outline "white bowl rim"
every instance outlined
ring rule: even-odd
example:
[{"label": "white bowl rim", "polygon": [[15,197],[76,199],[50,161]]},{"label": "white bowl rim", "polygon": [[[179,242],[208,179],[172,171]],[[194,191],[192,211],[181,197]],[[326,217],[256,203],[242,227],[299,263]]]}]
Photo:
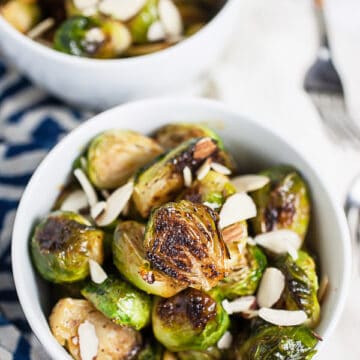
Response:
[{"label": "white bowl rim", "polygon": [[[238,112],[234,111],[224,104],[218,101],[203,98],[173,97],[163,97],[130,102],[126,104],[117,106],[113,108],[100,113],[86,121],[65,136],[44,158],[34,172],[26,187],[19,204],[15,218],[12,236],[11,254],[12,268],[16,290],[18,295],[19,301],[31,328],[49,354],[53,354],[54,350],[43,332],[43,328],[36,319],[36,314],[32,306],[29,306],[27,295],[23,292],[22,279],[22,272],[21,264],[16,261],[17,247],[21,242],[15,240],[21,237],[19,231],[23,215],[22,204],[28,200],[32,184],[35,180],[43,167],[45,167],[47,162],[51,160],[53,154],[70,142],[72,137],[86,127],[95,122],[101,122],[101,117],[106,117],[112,113],[116,113],[119,109],[150,105],[155,106],[181,106],[185,107],[198,106],[206,107],[210,110],[219,111],[226,113],[230,116],[241,117],[243,121],[261,129],[265,133],[267,133],[285,146],[289,147],[294,154],[301,158],[303,162],[312,172],[319,181],[319,186],[326,194],[337,219],[337,225],[342,235],[343,257],[342,261],[344,265],[340,286],[338,290],[339,295],[336,303],[328,326],[322,336],[327,339],[333,332],[342,314],[350,285],[352,261],[351,252],[351,242],[350,235],[344,211],[336,200],[334,196],[321,179],[320,175],[313,165],[295,148],[284,138],[257,121],[252,120]],[[321,347],[321,341],[317,347]]]},{"label": "white bowl rim", "polygon": [[96,67],[107,66],[110,64],[125,64],[130,63],[134,64],[140,62],[158,60],[160,61],[164,59],[164,57],[174,55],[173,52],[178,51],[187,46],[195,42],[205,32],[216,25],[225,15],[233,10],[233,6],[238,0],[227,0],[223,7],[219,11],[200,31],[170,47],[148,54],[126,58],[104,59],[96,59],[76,56],[60,52],[37,42],[17,30],[0,15],[0,28],[2,27],[11,34],[23,45],[30,48],[32,47],[34,52],[36,52],[41,55],[65,63],[74,63],[71,65],[77,65],[98,66]]}]

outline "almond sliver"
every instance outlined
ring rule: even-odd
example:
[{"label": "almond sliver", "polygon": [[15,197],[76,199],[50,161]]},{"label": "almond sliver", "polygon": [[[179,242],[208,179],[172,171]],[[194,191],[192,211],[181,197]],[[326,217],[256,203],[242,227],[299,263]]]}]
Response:
[{"label": "almond sliver", "polygon": [[230,332],[228,331],[226,331],[222,337],[218,340],[217,345],[218,349],[222,350],[229,349],[232,343],[233,339],[233,338]]},{"label": "almond sliver", "polygon": [[244,296],[236,299],[232,301],[229,301],[226,299],[222,301],[222,305],[225,311],[230,315],[234,313],[239,313],[247,311],[251,309],[256,302],[256,298],[253,296]]},{"label": "almond sliver", "polygon": [[224,166],[224,165],[214,162],[211,163],[211,168],[215,171],[221,174],[225,175],[229,175],[231,174],[231,170]]},{"label": "almond sliver", "polygon": [[94,283],[99,284],[103,283],[107,278],[108,277],[107,275],[101,266],[95,261],[91,259],[89,259],[89,263],[90,275],[91,279]]},{"label": "almond sliver", "polygon": [[181,15],[178,9],[175,5],[172,0],[159,0],[158,8],[160,20],[162,24],[166,34],[171,37],[177,37],[181,35],[183,31],[183,25]]},{"label": "almond sliver", "polygon": [[163,26],[161,22],[160,21],[156,21],[150,26],[147,32],[147,39],[152,42],[159,41],[164,39],[166,34]]},{"label": "almond sliver", "polygon": [[271,308],[280,298],[284,289],[285,285],[285,277],[279,269],[271,267],[268,267],[265,271],[262,277],[259,287],[257,295],[257,302],[261,308],[262,307]]},{"label": "almond sliver", "polygon": [[112,17],[118,20],[123,21],[127,21],[136,15],[145,5],[147,0],[102,0],[98,6],[99,11],[104,14]]},{"label": "almond sliver", "polygon": [[98,198],[95,190],[83,170],[79,168],[76,168],[73,173],[75,177],[76,177],[80,184],[87,197],[89,205],[93,206],[98,202]]},{"label": "almond sliver", "polygon": [[80,354],[81,360],[92,360],[97,357],[99,340],[96,334],[95,327],[93,324],[86,320],[81,324],[80,324],[78,328],[79,344]]},{"label": "almond sliver", "polygon": [[211,169],[211,160],[209,157],[201,166],[197,171],[196,176],[197,174],[197,179],[201,181],[202,180],[203,180]]},{"label": "almond sliver", "polygon": [[189,167],[187,165],[183,170],[184,185],[187,187],[190,187],[192,183],[192,173]]},{"label": "almond sliver", "polygon": [[294,326],[303,324],[307,320],[307,316],[305,312],[301,310],[292,311],[288,310],[281,310],[266,308],[261,308],[259,311],[259,317],[268,322],[275,325],[282,326]]},{"label": "almond sliver", "polygon": [[232,184],[234,185],[238,192],[250,192],[258,190],[262,188],[267,184],[268,184],[270,180],[267,176],[261,175],[242,175],[231,179]]},{"label": "almond sliver", "polygon": [[105,211],[106,207],[106,203],[105,201],[101,201],[95,204],[95,205],[91,207],[90,212],[91,217],[95,220]]},{"label": "almond sliver", "polygon": [[81,209],[85,208],[89,205],[88,203],[88,199],[84,191],[82,190],[75,190],[66,197],[62,204],[60,209],[63,211],[68,211],[77,212]]}]

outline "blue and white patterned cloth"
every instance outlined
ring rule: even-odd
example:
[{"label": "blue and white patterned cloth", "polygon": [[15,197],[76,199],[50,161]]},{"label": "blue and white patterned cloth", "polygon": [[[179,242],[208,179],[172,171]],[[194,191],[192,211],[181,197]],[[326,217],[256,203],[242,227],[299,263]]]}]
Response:
[{"label": "blue and white patterned cloth", "polygon": [[10,249],[12,228],[17,206],[23,190],[37,165],[54,145],[60,140],[62,136],[75,127],[90,114],[70,108],[33,85],[26,79],[0,61],[0,360],[36,360],[49,359],[31,331],[18,302],[11,271],[11,258]]}]

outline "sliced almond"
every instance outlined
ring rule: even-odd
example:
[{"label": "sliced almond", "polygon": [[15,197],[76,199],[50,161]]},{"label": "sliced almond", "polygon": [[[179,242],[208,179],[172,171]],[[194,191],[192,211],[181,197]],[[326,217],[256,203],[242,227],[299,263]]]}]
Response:
[{"label": "sliced almond", "polygon": [[202,204],[212,209],[213,210],[215,210],[219,208],[221,206],[217,203],[205,202]]},{"label": "sliced almond", "polygon": [[61,206],[61,211],[66,211],[77,212],[82,209],[88,207],[88,199],[84,191],[82,190],[75,190],[68,195],[63,202]]},{"label": "sliced almond", "polygon": [[222,305],[225,311],[230,315],[234,313],[240,313],[252,309],[252,308],[256,302],[256,300],[255,296],[244,296],[236,299],[232,301],[229,301],[226,299],[222,301]]},{"label": "sliced almond", "polygon": [[101,191],[101,195],[102,195],[104,199],[108,199],[110,195],[109,191],[105,189],[104,189],[102,190]]},{"label": "sliced almond", "polygon": [[212,161],[209,157],[201,166],[198,170],[196,174],[197,175],[197,179],[201,181],[202,180],[204,179],[210,170],[211,168],[211,163]]},{"label": "sliced almond", "polygon": [[99,284],[103,283],[107,278],[108,277],[106,273],[100,265],[95,261],[91,259],[89,259],[89,263],[90,275],[91,279],[94,283]]},{"label": "sliced almond", "polygon": [[251,319],[259,316],[259,310],[246,310],[241,313],[241,316],[245,318],[246,319]]},{"label": "sliced almond", "polygon": [[98,1],[99,0],[73,0],[74,2],[75,7],[79,9],[84,9],[90,7],[95,7],[97,5]]},{"label": "sliced almond", "polygon": [[217,345],[218,349],[222,350],[229,349],[231,346],[233,339],[233,338],[230,332],[228,331],[227,330],[219,340],[217,343]]},{"label": "sliced almond", "polygon": [[80,160],[80,165],[83,171],[86,172],[88,165],[88,163],[86,157],[82,156],[81,155],[79,162]]},{"label": "sliced almond", "polygon": [[79,325],[78,330],[79,344],[80,354],[81,360],[92,360],[97,357],[99,341],[95,330],[95,326],[91,323],[86,320],[81,324]]},{"label": "sliced almond", "polygon": [[214,162],[211,163],[211,168],[215,171],[221,174],[225,175],[229,175],[231,174],[231,170],[224,166],[224,165]]},{"label": "sliced almond", "polygon": [[106,203],[105,201],[101,201],[95,204],[95,205],[91,207],[90,212],[91,217],[95,220],[105,211],[106,207]]},{"label": "sliced almond", "polygon": [[321,280],[318,291],[317,296],[318,296],[318,300],[321,304],[322,303],[326,296],[328,290],[329,284],[329,279],[327,275],[324,275]]},{"label": "sliced almond", "polygon": [[170,37],[177,37],[181,35],[183,31],[183,24],[180,12],[173,2],[174,1],[168,0],[159,0],[158,8],[160,20],[164,28],[166,34]]},{"label": "sliced almond", "polygon": [[106,38],[104,33],[100,28],[96,27],[94,27],[87,31],[85,37],[85,41],[92,43],[102,43]]},{"label": "sliced almond", "polygon": [[221,229],[223,229],[230,225],[256,216],[256,206],[252,198],[245,193],[237,193],[227,198],[224,204],[221,209],[220,214],[220,218],[219,225]]},{"label": "sliced almond", "polygon": [[184,185],[187,187],[190,187],[192,183],[192,173],[189,167],[187,165],[183,170]]},{"label": "sliced almond", "polygon": [[27,33],[27,36],[32,39],[35,39],[39,37],[54,26],[55,22],[56,21],[52,18],[47,18],[45,19],[39,23],[34,27]]},{"label": "sliced almond", "polygon": [[245,228],[241,223],[236,223],[229,226],[222,230],[222,235],[224,242],[228,244],[237,241],[241,240],[244,236],[244,232]]},{"label": "sliced almond", "polygon": [[147,34],[147,38],[150,42],[154,42],[159,41],[164,39],[166,35],[164,28],[161,22],[159,21],[155,21],[149,28]]},{"label": "sliced almond", "polygon": [[296,232],[289,230],[284,229],[280,230],[277,230],[257,235],[254,240],[259,245],[267,249],[276,254],[292,253],[292,256],[295,256],[294,252],[300,248],[302,241],[298,234]]},{"label": "sliced almond", "polygon": [[203,138],[195,145],[194,154],[193,152],[193,157],[195,160],[199,160],[204,159],[211,155],[216,149],[217,148],[211,138]]},{"label": "sliced almond", "polygon": [[256,244],[256,243],[252,237],[247,237],[247,244],[251,246],[255,246]]},{"label": "sliced almond", "polygon": [[268,267],[265,271],[262,277],[259,287],[257,295],[257,304],[261,307],[271,308],[280,298],[285,287],[285,277],[279,269],[271,267]]},{"label": "sliced almond", "polygon": [[281,310],[266,308],[261,308],[259,311],[259,317],[268,322],[275,325],[282,326],[294,326],[303,324],[307,320],[307,316],[305,312],[301,310],[292,311],[288,310]]},{"label": "sliced almond", "polygon": [[98,198],[95,190],[82,169],[78,168],[74,170],[74,176],[76,177],[85,193],[87,197],[89,205],[93,206],[98,202]]},{"label": "sliced almond", "polygon": [[112,193],[106,202],[106,208],[104,212],[97,218],[96,223],[99,226],[106,226],[111,224],[115,220],[116,220],[127,204],[132,194],[133,190],[133,182],[128,182],[128,183],[119,188]]},{"label": "sliced almond", "polygon": [[99,11],[104,14],[112,17],[116,19],[124,22],[129,20],[137,14],[145,5],[147,0],[102,0],[98,6]]},{"label": "sliced almond", "polygon": [[234,185],[238,192],[250,192],[258,190],[262,188],[267,184],[268,184],[270,180],[267,176],[259,175],[241,175],[243,176],[238,176],[232,179],[231,180],[232,184]]}]

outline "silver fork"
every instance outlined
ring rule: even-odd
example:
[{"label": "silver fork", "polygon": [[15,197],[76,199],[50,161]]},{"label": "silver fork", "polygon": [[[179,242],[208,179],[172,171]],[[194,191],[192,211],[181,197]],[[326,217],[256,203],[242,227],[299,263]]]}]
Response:
[{"label": "silver fork", "polygon": [[320,45],[316,60],[306,73],[304,83],[304,87],[306,91],[310,96],[319,113],[325,127],[331,137],[338,143],[360,147],[360,130],[351,117],[348,115],[344,98],[344,92],[341,80],[332,60],[332,53],[329,43],[324,11],[323,4],[323,0],[314,0],[315,10],[318,26],[320,38]]}]

